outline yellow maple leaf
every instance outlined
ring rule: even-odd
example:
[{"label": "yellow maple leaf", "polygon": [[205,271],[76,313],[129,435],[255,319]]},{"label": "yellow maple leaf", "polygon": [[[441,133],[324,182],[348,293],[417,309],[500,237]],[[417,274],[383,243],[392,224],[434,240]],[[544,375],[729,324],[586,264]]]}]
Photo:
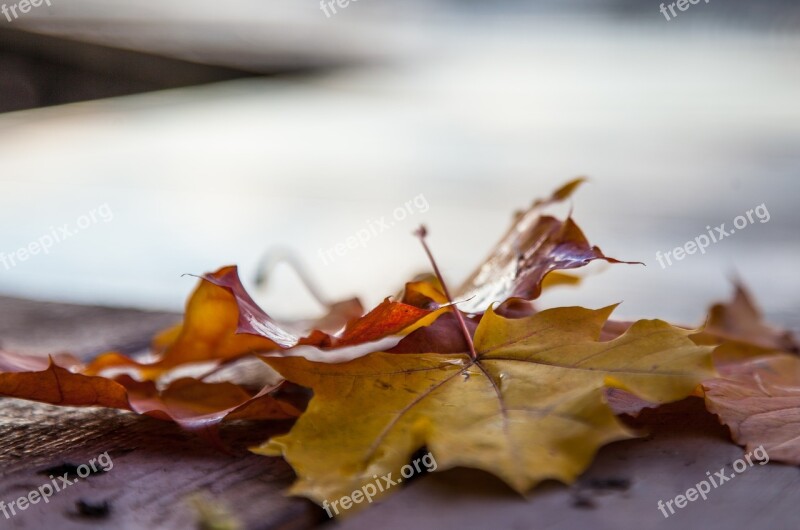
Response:
[{"label": "yellow maple leaf", "polygon": [[688,338],[692,331],[680,329],[658,320],[638,320],[624,335],[604,343],[597,339],[614,306],[596,310],[575,307],[551,309],[524,318],[508,319],[488,309],[474,330],[475,359],[467,349],[427,351],[437,328],[455,322],[442,317],[434,325],[411,334],[403,341],[421,346],[415,353],[377,352],[342,364],[324,364],[300,358],[263,358],[288,380],[313,389],[314,397],[291,431],[253,450],[258,453],[285,457],[299,475],[290,492],[321,502],[340,498],[389,473],[400,483],[399,471],[416,451],[425,445],[436,459],[438,471],[462,465],[494,473],[521,494],[546,478],[572,482],[590,463],[600,445],[634,436],[615,416],[602,397],[605,388],[620,388],[653,402],[670,402],[690,395],[699,383],[713,374],[709,347],[696,345]]}]

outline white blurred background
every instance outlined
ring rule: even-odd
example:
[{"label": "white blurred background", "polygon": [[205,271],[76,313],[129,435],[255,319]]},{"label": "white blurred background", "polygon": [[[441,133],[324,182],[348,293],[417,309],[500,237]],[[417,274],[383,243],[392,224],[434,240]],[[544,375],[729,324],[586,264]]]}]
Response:
[{"label": "white blurred background", "polygon": [[[581,289],[561,288],[545,296],[544,303],[598,306],[623,300],[618,316],[656,316],[699,324],[709,303],[729,295],[731,276],[740,275],[769,314],[792,326],[800,321],[797,277],[800,173],[800,38],[796,8],[785,2],[766,2],[760,11],[746,3],[701,2],[667,23],[655,2],[500,3],[492,7],[470,2],[429,3],[359,0],[328,19],[315,1],[239,2],[53,2],[52,8],[38,8],[9,27],[194,61],[257,70],[265,65],[303,63],[303,75],[258,77],[0,114],[0,251],[9,254],[104,204],[110,207],[114,220],[99,223],[12,268],[0,266],[0,293],[28,298],[179,310],[196,280],[183,273],[198,274],[236,263],[249,283],[264,252],[289,247],[331,299],[357,295],[374,304],[429,267],[412,230],[424,221],[441,268],[454,286],[476,267],[509,224],[511,213],[577,175],[591,178],[573,201],[575,217],[593,243],[615,258],[647,262],[647,266],[597,267]],[[678,246],[764,202],[771,221],[754,225],[663,270],[654,257]],[[272,315],[286,318],[319,310],[286,266],[255,296]],[[422,193],[429,206],[328,264],[318,255]]]}]

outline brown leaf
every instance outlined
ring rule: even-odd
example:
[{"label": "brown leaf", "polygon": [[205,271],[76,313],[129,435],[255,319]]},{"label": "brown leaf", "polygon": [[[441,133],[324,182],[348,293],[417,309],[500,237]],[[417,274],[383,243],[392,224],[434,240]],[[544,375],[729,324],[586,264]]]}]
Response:
[{"label": "brown leaf", "polygon": [[696,342],[707,344],[718,344],[728,340],[752,345],[767,350],[778,350],[788,352],[799,353],[798,345],[791,332],[774,327],[766,323],[761,312],[755,304],[751,296],[742,284],[736,282],[734,298],[730,302],[716,304],[711,307],[707,324],[702,333],[693,338]]},{"label": "brown leaf", "polygon": [[[65,406],[98,406],[131,410],[127,398],[127,391],[120,384],[106,378],[77,374],[59,366],[50,358],[47,366],[40,370],[30,371],[31,363],[15,355],[0,351],[1,364],[6,368],[6,372],[0,374],[0,395]],[[22,361],[15,369],[9,370],[16,361]]]},{"label": "brown leaf", "polygon": [[[207,274],[202,277],[207,282],[222,288],[232,296],[238,309],[236,313],[238,320],[235,334],[266,338],[279,348],[285,349],[294,346],[299,342],[299,338],[282,327],[260,308],[252,299],[243,286],[239,277],[237,267],[231,265],[211,274]],[[231,314],[230,307],[226,305],[226,313]],[[220,294],[216,296],[224,296]]]},{"label": "brown leaf", "polygon": [[537,201],[525,212],[518,214],[509,230],[498,243],[483,264],[471,275],[453,297],[457,300],[466,300],[458,304],[461,310],[470,313],[484,312],[490,304],[503,302],[513,297],[532,300],[540,295],[544,278],[553,271],[582,267],[595,260],[602,260],[612,263],[627,263],[605,256],[599,248],[590,244],[583,233],[571,217],[561,221],[553,217],[540,215],[542,206],[567,199],[583,179],[571,182],[555,192],[550,199]]},{"label": "brown leaf", "polygon": [[158,391],[153,382],[138,382],[126,375],[122,375],[115,380],[127,390],[131,409],[138,413],[176,422],[182,427],[188,430],[209,429],[224,420],[243,419],[290,419],[299,415],[300,411],[291,404],[274,398],[271,394],[278,386],[267,386],[254,395],[238,385],[229,382],[209,383],[192,378],[181,378],[170,383],[163,391]]},{"label": "brown leaf", "polygon": [[[696,344],[717,346],[713,353],[714,366],[720,373],[720,379],[711,379],[705,383],[717,388],[718,396],[724,395],[724,389],[734,388],[719,381],[726,379],[726,369],[736,372],[738,368],[759,366],[750,362],[764,355],[770,356],[780,351],[797,352],[797,344],[791,332],[774,327],[766,323],[761,312],[744,286],[737,282],[733,299],[728,302],[714,304],[710,309],[706,325],[702,330],[691,337]],[[607,397],[612,408],[619,414],[623,413],[635,416],[645,408],[651,408],[655,405],[623,392],[611,391]],[[604,336],[611,338],[623,332],[631,324],[627,322],[609,321],[604,329]],[[724,423],[728,422],[727,416],[723,414],[721,418]]]},{"label": "brown leaf", "polygon": [[736,362],[727,362],[718,367],[722,377],[704,382],[706,404],[709,411],[718,415],[721,421],[730,428],[733,440],[751,450],[762,445],[771,459],[798,465],[800,461],[800,359],[796,356],[777,352],[771,355],[754,357]]},{"label": "brown leaf", "polygon": [[719,376],[703,382],[707,409],[719,416],[721,422],[729,427],[734,440],[752,450],[762,445],[772,459],[800,465],[800,358],[783,352],[797,352],[797,345],[791,333],[768,325],[743,285],[737,283],[733,301],[717,304],[710,309],[708,323],[703,332],[692,337],[697,344],[718,344],[712,355]]},{"label": "brown leaf", "polygon": [[67,354],[62,354],[52,355],[49,357],[19,354],[0,350],[0,372],[17,372],[40,371],[45,370],[50,365],[51,359],[61,366],[68,367],[81,365],[79,360],[71,355]]},{"label": "brown leaf", "polygon": [[[209,383],[189,378],[176,379],[160,392],[152,381],[137,381],[124,374],[114,379],[77,373],[60,366],[51,357],[46,365],[33,366],[32,358],[0,351],[0,364],[5,370],[0,376],[0,395],[63,406],[87,407],[97,406],[131,411],[161,419],[174,421],[188,430],[209,430],[225,419],[286,419],[296,417],[300,412],[296,407],[272,396],[273,387],[267,387],[254,395],[237,385],[230,383]],[[42,368],[32,371],[27,371],[31,368]]]}]

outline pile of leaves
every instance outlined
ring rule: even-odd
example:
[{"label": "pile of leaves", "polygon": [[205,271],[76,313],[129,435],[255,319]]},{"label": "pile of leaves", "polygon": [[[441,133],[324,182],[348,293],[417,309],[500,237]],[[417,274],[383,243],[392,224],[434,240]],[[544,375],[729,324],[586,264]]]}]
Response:
[{"label": "pile of leaves", "polygon": [[[184,322],[155,336],[148,360],[109,352],[85,364],[67,354],[42,358],[0,351],[0,395],[60,405],[112,407],[171,421],[218,442],[216,428],[224,420],[295,420],[291,430],[253,449],[256,453],[286,458],[298,475],[291,492],[318,501],[339,498],[380,476],[398,472],[422,447],[434,454],[438,471],[463,466],[489,471],[523,494],[545,478],[571,483],[587,468],[601,445],[636,436],[618,417],[694,395],[704,397],[708,409],[729,427],[734,441],[751,449],[762,444],[772,459],[800,465],[800,360],[791,334],[768,326],[741,285],[733,301],[712,307],[706,324],[695,330],[658,320],[610,321],[615,306],[593,309],[570,307],[538,310],[532,302],[551,285],[578,283],[578,278],[562,271],[582,267],[596,260],[621,264],[591,244],[571,217],[562,220],[544,213],[551,205],[567,200],[582,181],[574,180],[515,216],[512,226],[468,280],[451,295],[427,246],[425,228],[416,232],[435,272],[407,283],[402,292],[366,312],[357,299],[330,304],[324,317],[309,322],[276,322],[247,293],[234,266],[203,276],[188,302]],[[255,360],[273,369],[271,380],[257,387],[224,378],[230,366]]]}]

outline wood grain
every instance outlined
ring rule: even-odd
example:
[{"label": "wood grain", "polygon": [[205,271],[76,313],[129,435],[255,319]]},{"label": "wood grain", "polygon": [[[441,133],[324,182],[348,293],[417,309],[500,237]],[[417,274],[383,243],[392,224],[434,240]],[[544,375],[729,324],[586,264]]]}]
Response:
[{"label": "wood grain", "polygon": [[9,297],[0,297],[0,347],[12,351],[42,355],[68,351],[80,357],[92,356],[105,351],[118,350],[127,353],[133,353],[147,348],[154,333],[181,320],[180,315],[170,313],[33,301]]},{"label": "wood grain", "polygon": [[[0,458],[0,499],[7,504],[50,480],[43,470],[66,464],[81,465],[107,451],[114,465],[107,473],[90,476],[54,495],[48,504],[39,503],[9,519],[0,514],[0,527],[27,528],[86,528],[87,524],[127,529],[197,528],[202,518],[197,505],[215,505],[230,514],[245,529],[288,529],[312,527],[325,513],[307,501],[283,496],[293,477],[292,469],[282,460],[255,456],[247,448],[290,426],[286,424],[272,425],[262,422],[238,422],[222,428],[222,436],[233,452],[227,455],[169,423],[114,410],[57,407],[11,399],[0,399],[0,438],[3,447]],[[0,336],[5,346],[27,351],[73,351],[83,355],[109,348],[134,350],[147,344],[152,333],[179,318],[173,314],[36,302],[0,297]],[[78,504],[81,500],[93,506],[107,501],[111,510],[107,517],[96,519],[79,515]]]}]

